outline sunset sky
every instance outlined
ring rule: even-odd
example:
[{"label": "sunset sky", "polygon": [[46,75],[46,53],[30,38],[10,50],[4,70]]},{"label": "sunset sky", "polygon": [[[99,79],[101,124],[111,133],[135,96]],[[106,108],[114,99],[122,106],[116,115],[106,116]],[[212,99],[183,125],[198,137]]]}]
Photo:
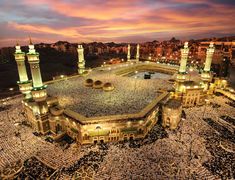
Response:
[{"label": "sunset sky", "polygon": [[119,42],[143,42],[147,41],[168,39],[174,36],[183,40],[194,38],[210,37],[217,36],[235,35],[235,0],[166,0],[162,1],[154,0],[0,0],[0,47],[7,46],[13,46],[17,41],[23,45],[27,44],[29,34],[35,43],[44,42],[55,42],[59,40],[65,40],[71,42],[84,42],[99,41],[106,42],[110,41]]}]

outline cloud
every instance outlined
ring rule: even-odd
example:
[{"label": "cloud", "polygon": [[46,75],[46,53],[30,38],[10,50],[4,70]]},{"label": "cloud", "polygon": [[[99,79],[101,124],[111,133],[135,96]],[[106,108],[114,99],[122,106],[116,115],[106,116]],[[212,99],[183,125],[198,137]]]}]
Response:
[{"label": "cloud", "polygon": [[234,34],[235,25],[233,21],[235,10],[235,2],[227,0],[194,0],[190,1],[184,0],[168,0],[164,1],[152,0],[120,0],[116,1],[104,0],[91,0],[87,1],[81,0],[42,0],[38,1],[26,0],[19,1],[7,0],[0,0],[0,25],[1,31],[0,35],[2,44],[11,44],[10,40],[15,39],[22,39],[22,43],[29,34],[37,40],[35,41],[43,40],[50,42],[58,40],[66,40],[74,42],[89,41],[97,40],[102,41],[129,41],[137,42],[149,40],[168,38],[175,36],[181,38],[201,37],[204,33],[207,36]]}]

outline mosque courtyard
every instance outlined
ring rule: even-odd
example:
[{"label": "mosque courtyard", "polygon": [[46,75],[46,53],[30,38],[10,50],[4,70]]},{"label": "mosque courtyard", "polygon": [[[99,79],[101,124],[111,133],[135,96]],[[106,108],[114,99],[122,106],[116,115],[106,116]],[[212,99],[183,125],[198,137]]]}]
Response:
[{"label": "mosque courtyard", "polygon": [[[88,179],[150,179],[154,177],[156,179],[221,179],[231,179],[234,177],[235,161],[235,150],[234,127],[233,121],[223,120],[222,114],[232,118],[235,118],[234,106],[234,102],[222,96],[215,96],[210,100],[210,104],[198,107],[188,108],[185,109],[186,119],[181,122],[177,130],[173,131],[164,130],[158,123],[152,130],[145,139],[96,145],[91,145],[79,146],[75,143],[62,145],[56,142],[49,142],[45,136],[36,135],[26,123],[26,118],[21,107],[21,97],[1,101],[0,124],[0,165],[1,173],[5,175],[10,174],[14,171],[19,171],[17,178],[20,179],[27,177],[33,179],[33,172],[37,172],[37,178],[44,179],[49,177],[52,179],[69,179],[73,177],[77,179],[84,177]],[[17,162],[21,165],[13,166]],[[33,166],[29,164],[35,162]]]},{"label": "mosque courtyard", "polygon": [[[48,84],[48,93],[49,95],[57,97],[61,106],[81,114],[87,117],[111,115],[127,114],[136,113],[142,110],[149,104],[157,97],[161,95],[165,91],[172,90],[173,83],[168,80],[172,78],[173,74],[167,74],[156,72],[151,76],[155,76],[150,79],[144,79],[144,72],[133,71],[133,77],[117,75],[115,72],[124,70],[128,68],[134,68],[140,66],[134,64],[128,63],[123,64],[115,65],[94,69],[86,76],[80,76],[50,84]],[[114,86],[114,90],[109,92],[99,89],[88,87],[85,86],[85,79],[92,79],[94,82],[100,80],[103,84],[110,83]],[[153,66],[155,64],[153,62],[149,67]]]}]

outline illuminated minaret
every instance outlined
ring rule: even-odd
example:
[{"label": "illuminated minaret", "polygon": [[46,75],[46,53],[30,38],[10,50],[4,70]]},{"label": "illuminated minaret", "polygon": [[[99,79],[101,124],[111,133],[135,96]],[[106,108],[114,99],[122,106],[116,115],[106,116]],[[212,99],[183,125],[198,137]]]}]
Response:
[{"label": "illuminated minaret", "polygon": [[209,82],[211,81],[212,77],[212,75],[210,71],[213,55],[215,51],[214,43],[212,41],[207,49],[206,55],[206,59],[204,69],[201,75],[202,80],[204,85],[204,90],[207,90],[209,86]]},{"label": "illuminated minaret", "polygon": [[204,70],[204,72],[210,72],[210,71],[212,60],[213,55],[215,51],[214,43],[212,41],[209,46],[209,48],[207,48],[206,59]]},{"label": "illuminated minaret", "polygon": [[83,74],[85,70],[85,65],[84,54],[84,50],[82,45],[78,45],[77,51],[78,53],[78,72],[79,74]]},{"label": "illuminated minaret", "polygon": [[185,90],[185,86],[183,84],[186,79],[186,73],[187,63],[189,50],[188,46],[188,42],[185,42],[184,44],[184,48],[181,49],[181,58],[180,65],[176,80],[176,91],[179,92],[184,92]]},{"label": "illuminated minaret", "polygon": [[188,42],[185,42],[184,44],[184,48],[181,49],[181,59],[180,63],[179,74],[185,74],[186,72],[186,68],[188,57],[189,50],[188,46]]},{"label": "illuminated minaret", "polygon": [[138,43],[137,46],[136,57],[136,61],[139,61],[139,51],[140,47]]},{"label": "illuminated minaret", "polygon": [[128,44],[127,53],[127,61],[130,61],[130,44]]},{"label": "illuminated minaret", "polygon": [[29,51],[27,54],[28,61],[30,65],[31,72],[33,84],[32,94],[33,98],[36,102],[40,102],[45,101],[47,97],[46,86],[47,85],[43,85],[41,75],[39,63],[40,62],[39,57],[39,53],[35,51],[34,46],[32,43],[31,39],[30,38]]},{"label": "illuminated minaret", "polygon": [[19,81],[17,82],[19,86],[20,91],[25,95],[25,99],[29,99],[31,98],[31,94],[32,84],[28,79],[28,77],[25,64],[25,53],[21,51],[19,44],[17,44],[15,48],[16,48],[16,50],[14,54],[16,62],[17,62],[18,73],[19,77]]}]

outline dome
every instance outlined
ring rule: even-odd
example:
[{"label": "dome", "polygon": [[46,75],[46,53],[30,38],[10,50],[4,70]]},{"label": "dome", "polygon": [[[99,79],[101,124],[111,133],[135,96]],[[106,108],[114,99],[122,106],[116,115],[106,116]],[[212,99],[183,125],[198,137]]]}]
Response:
[{"label": "dome", "polygon": [[114,90],[114,87],[112,83],[108,82],[103,85],[103,90],[106,91],[110,91]]},{"label": "dome", "polygon": [[93,88],[98,89],[102,88],[102,84],[103,85],[102,81],[98,80],[93,83]]},{"label": "dome", "polygon": [[93,85],[93,80],[91,79],[86,79],[85,82],[85,86],[90,87],[94,86]]}]

